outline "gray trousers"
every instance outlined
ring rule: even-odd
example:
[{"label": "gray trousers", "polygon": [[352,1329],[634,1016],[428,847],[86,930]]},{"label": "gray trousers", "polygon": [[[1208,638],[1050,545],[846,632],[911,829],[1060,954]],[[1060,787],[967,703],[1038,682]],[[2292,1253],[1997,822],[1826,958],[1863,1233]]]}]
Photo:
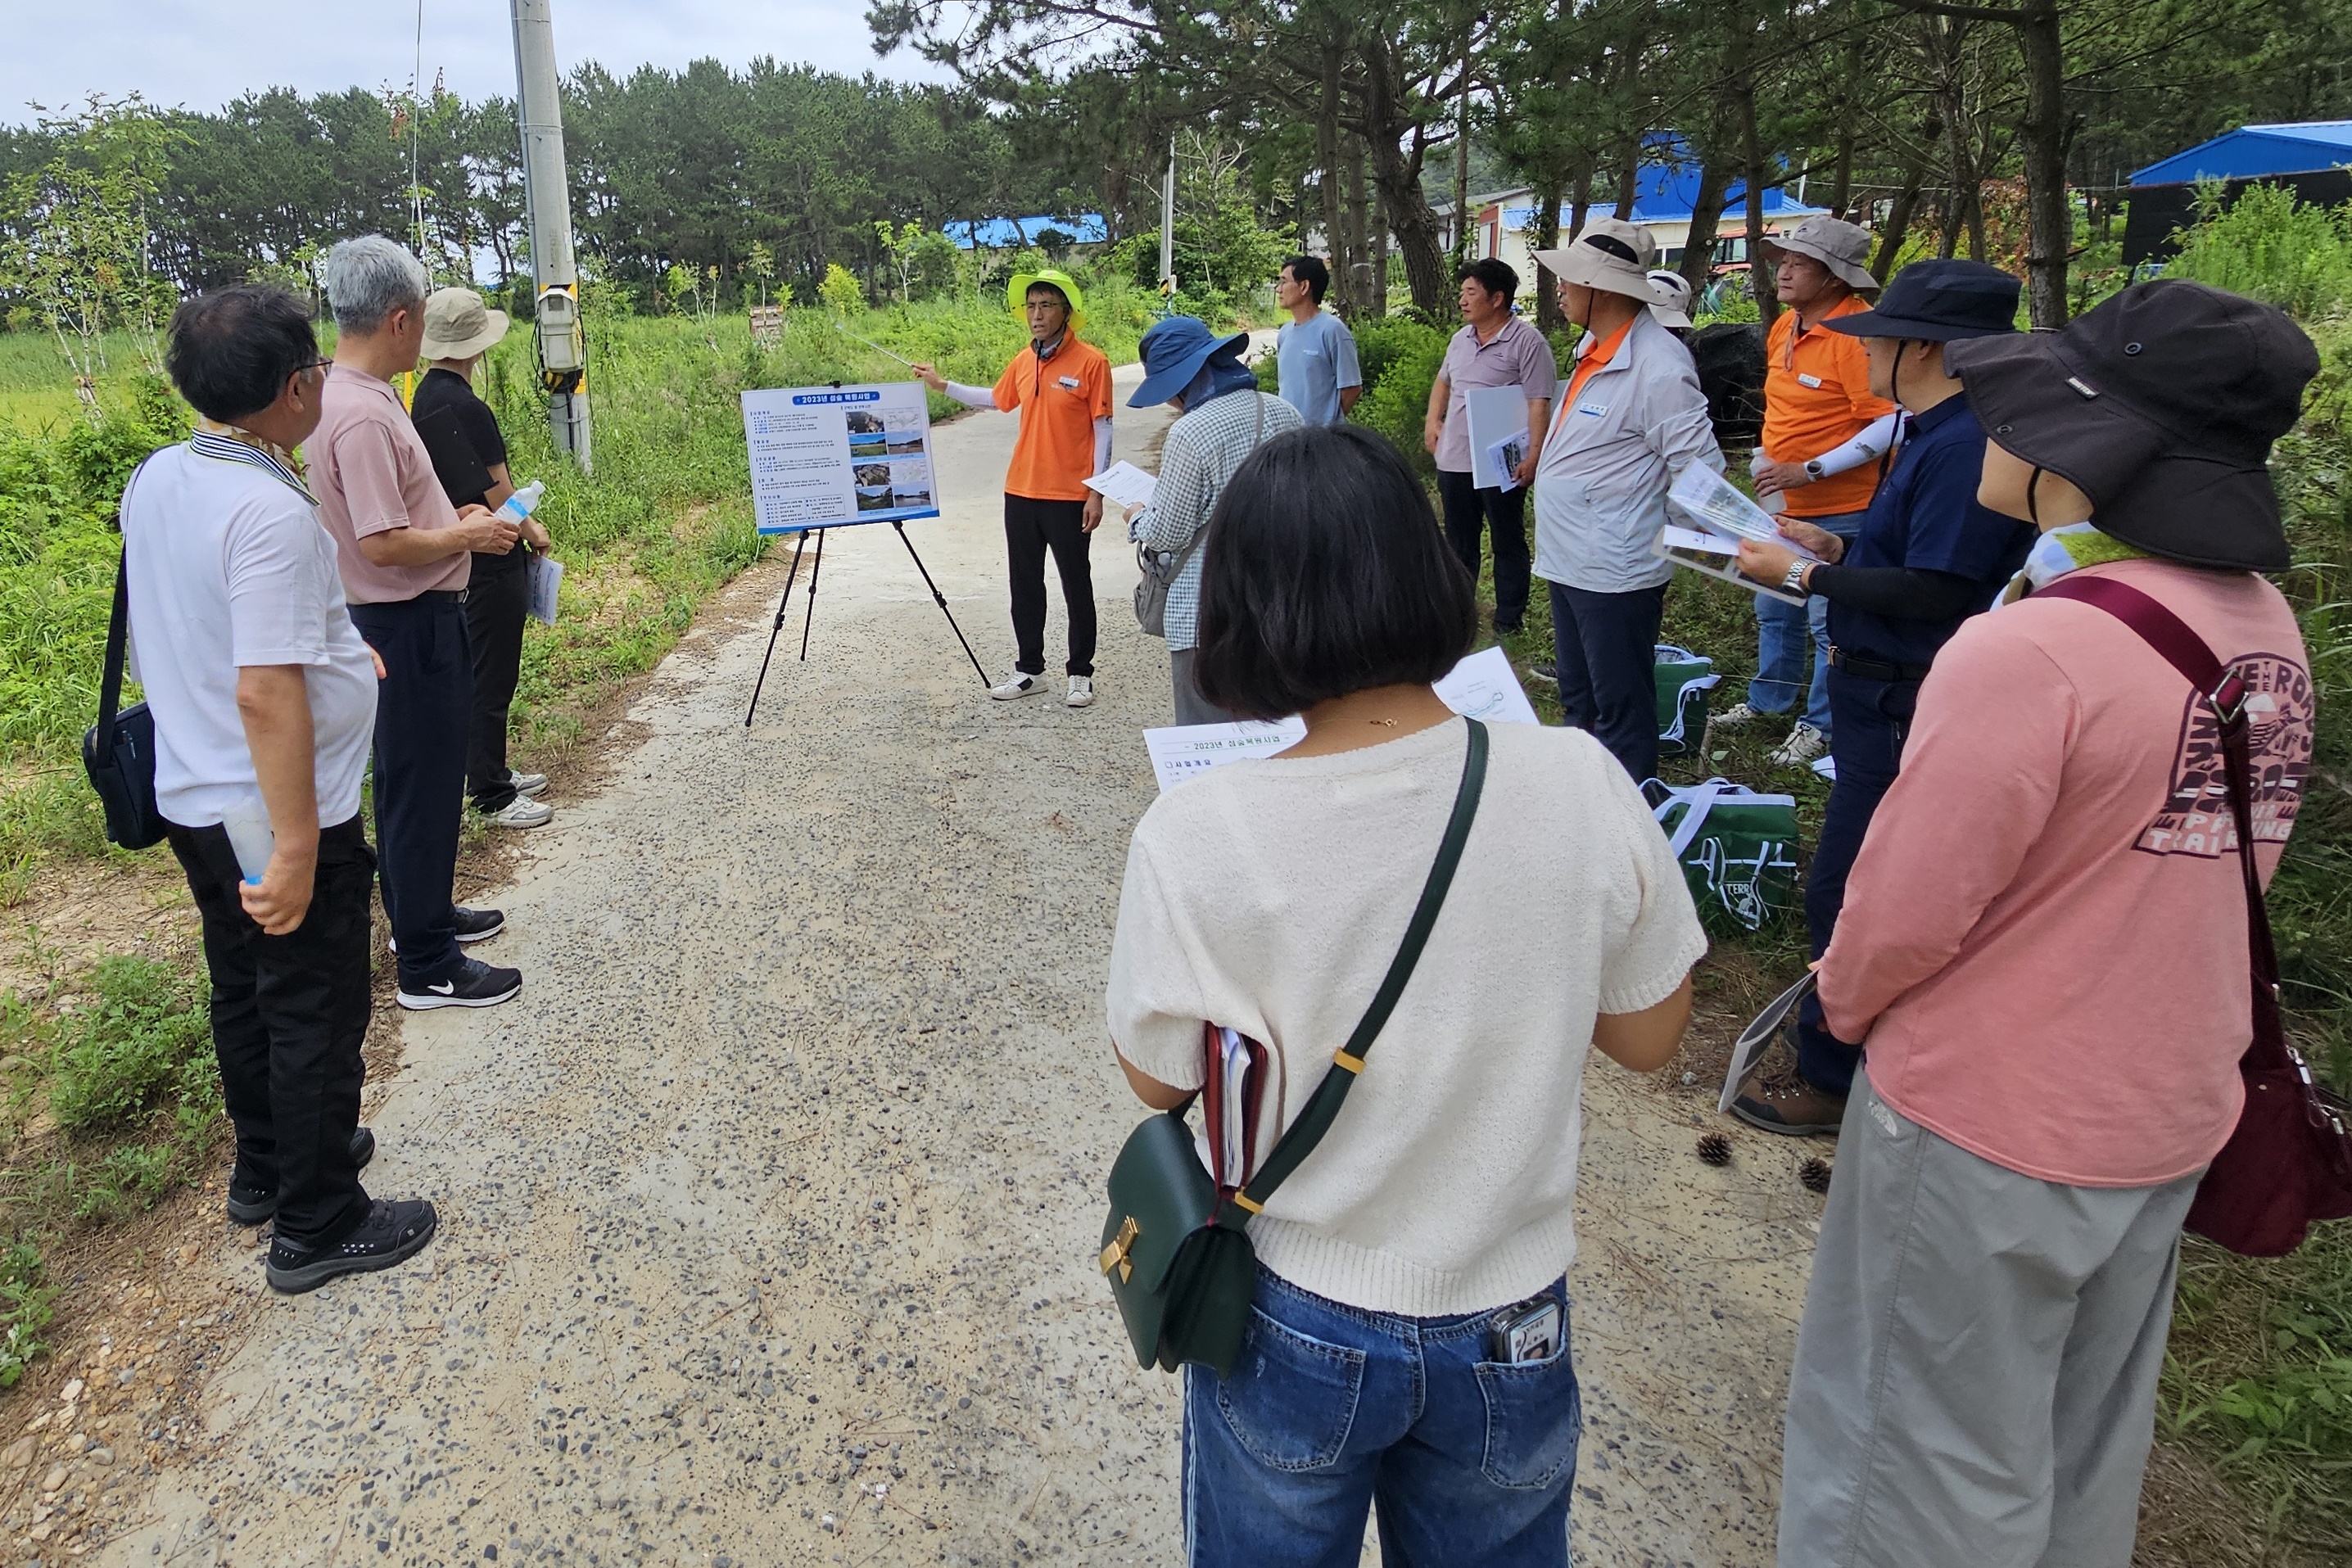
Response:
[{"label": "gray trousers", "polygon": [[1209,704],[1200,694],[1193,679],[1193,665],[1196,649],[1171,650],[1171,672],[1174,725],[1182,726],[1233,722],[1237,716]]},{"label": "gray trousers", "polygon": [[2139,1188],[2086,1188],[2039,1181],[1984,1160],[1893,1112],[1869,1088],[1866,1069],[1855,1077],[1799,1336],[1786,1420],[1778,1557],[1780,1568],[2128,1568],[2169,1320],[2180,1229],[2199,1178]]}]

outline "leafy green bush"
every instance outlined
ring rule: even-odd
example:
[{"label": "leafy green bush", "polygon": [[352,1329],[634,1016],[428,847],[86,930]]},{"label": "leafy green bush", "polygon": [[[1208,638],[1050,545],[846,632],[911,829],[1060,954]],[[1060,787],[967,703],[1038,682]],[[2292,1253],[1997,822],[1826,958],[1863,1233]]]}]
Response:
[{"label": "leafy green bush", "polygon": [[17,1240],[0,1247],[0,1389],[14,1386],[30,1362],[47,1347],[38,1336],[52,1320],[55,1289],[45,1283],[43,1261],[37,1247]]},{"label": "leafy green bush", "polygon": [[48,1101],[60,1130],[76,1136],[126,1125],[164,1106],[217,1107],[220,1097],[216,1062],[209,1047],[206,988],[201,979],[184,977],[167,963],[120,954],[101,960],[89,977],[94,997],[89,1006],[62,1020]]},{"label": "leafy green bush", "polygon": [[2198,214],[2166,276],[2189,277],[2273,304],[2308,323],[2334,315],[2352,300],[2352,204],[2334,209],[2300,204],[2287,187],[2254,183],[2227,204],[2221,181],[2200,183],[2196,198]]},{"label": "leafy green bush", "polygon": [[[1417,337],[1393,346],[1383,344],[1385,363],[1376,382],[1368,368],[1365,382],[1370,388],[1353,411],[1351,421],[1387,436],[1425,477],[1434,475],[1434,462],[1422,442],[1429,396],[1442,365],[1446,341],[1444,336],[1425,327],[1413,326]],[[1364,350],[1360,338],[1360,358]]]}]

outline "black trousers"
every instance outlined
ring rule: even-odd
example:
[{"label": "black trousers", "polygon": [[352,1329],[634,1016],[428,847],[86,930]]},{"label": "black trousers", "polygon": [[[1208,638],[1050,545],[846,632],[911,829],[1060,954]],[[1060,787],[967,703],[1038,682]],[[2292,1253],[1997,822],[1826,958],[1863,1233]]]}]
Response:
[{"label": "black trousers", "polygon": [[467,737],[472,716],[472,664],[464,591],[426,593],[408,601],[351,605],[352,620],[387,667],[379,687],[374,738],[373,785],[383,904],[398,947],[398,971],[402,986],[409,989],[443,978],[458,965],[452,887],[463,804]]},{"label": "black trousers", "polygon": [[[1842,911],[1848,879],[1876,810],[1896,779],[1905,739],[1915,712],[1919,683],[1869,680],[1832,666],[1827,672],[1827,688],[1832,716],[1831,749],[1837,768],[1810,870],[1804,902],[1812,957],[1817,960],[1827,951]],[[1840,1040],[1828,1029],[1818,996],[1809,996],[1801,1006],[1798,1027],[1798,1063],[1801,1075],[1816,1088],[1842,1096],[1850,1093],[1853,1076],[1863,1057],[1863,1046]]]},{"label": "black trousers", "polygon": [[1097,628],[1088,556],[1091,536],[1083,530],[1083,501],[1045,500],[1006,494],[1004,504],[1012,614],[1017,647],[1016,670],[1034,675],[1045,672],[1044,632],[1047,601],[1044,576],[1045,559],[1049,548],[1060,577],[1068,621],[1067,674],[1092,675]]},{"label": "black trousers", "polygon": [[477,555],[465,609],[472,651],[473,704],[467,758],[467,789],[478,810],[495,813],[514,799],[507,752],[509,711],[518,683],[528,600],[528,575],[520,555],[507,559]]},{"label": "black trousers", "polygon": [[1554,582],[1549,585],[1559,694],[1567,726],[1589,730],[1614,755],[1638,784],[1656,776],[1658,758],[1654,664],[1666,585],[1614,593],[1582,590]]},{"label": "black trousers", "polygon": [[1532,556],[1524,517],[1527,487],[1507,489],[1475,487],[1471,474],[1440,470],[1438,476],[1444,524],[1448,542],[1469,572],[1474,585],[1480,573],[1483,537],[1491,531],[1493,542],[1495,598],[1494,624],[1499,632],[1509,632],[1522,625],[1530,593]]},{"label": "black trousers", "polygon": [[376,865],[359,816],[321,831],[312,901],[302,924],[286,936],[269,936],[246,914],[236,890],[242,877],[225,830],[169,825],[168,836],[200,913],[203,947],[211,982],[211,1027],[227,1108],[236,1135],[236,1184],[278,1193],[276,1235],[306,1249],[337,1245],[363,1220],[370,1206],[350,1148],[359,1117],[364,1069],[361,1051],[370,1018],[371,888]]}]

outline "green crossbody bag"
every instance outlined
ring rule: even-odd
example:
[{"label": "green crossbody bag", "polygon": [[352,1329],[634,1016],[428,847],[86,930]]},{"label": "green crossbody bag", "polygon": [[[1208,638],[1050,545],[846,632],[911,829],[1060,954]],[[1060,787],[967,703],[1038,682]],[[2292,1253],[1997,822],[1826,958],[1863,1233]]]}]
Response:
[{"label": "green crossbody bag", "polygon": [[1483,789],[1489,747],[1486,728],[1467,719],[1468,747],[1451,817],[1405,935],[1372,1001],[1297,1118],[1289,1125],[1253,1179],[1225,1200],[1198,1155],[1184,1116],[1192,1100],[1149,1118],[1130,1134],[1115,1162],[1108,1182],[1109,1208],[1098,1257],[1141,1366],[1172,1371],[1185,1363],[1203,1364],[1223,1378],[1240,1354],[1255,1285],[1256,1260],[1244,1228],[1330,1128],[1418,962],[1459,863]]}]

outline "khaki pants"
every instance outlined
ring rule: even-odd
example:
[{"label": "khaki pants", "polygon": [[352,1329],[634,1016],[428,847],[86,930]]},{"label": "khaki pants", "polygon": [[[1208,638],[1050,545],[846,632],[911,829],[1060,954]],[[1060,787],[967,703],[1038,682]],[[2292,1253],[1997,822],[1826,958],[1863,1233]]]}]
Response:
[{"label": "khaki pants", "polygon": [[1895,1113],[1870,1090],[1866,1070],[1855,1078],[1800,1333],[1787,1414],[1778,1558],[1780,1568],[2128,1568],[2170,1313],[2180,1228],[2199,1178],[2146,1188],[2088,1188],[2042,1182],[1983,1160]]}]

